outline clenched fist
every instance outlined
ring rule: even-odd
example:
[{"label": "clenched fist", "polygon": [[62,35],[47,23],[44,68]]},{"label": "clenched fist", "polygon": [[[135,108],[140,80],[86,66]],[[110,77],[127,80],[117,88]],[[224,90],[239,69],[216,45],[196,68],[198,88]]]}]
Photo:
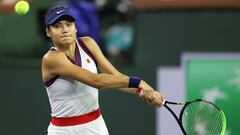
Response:
[{"label": "clenched fist", "polygon": [[138,88],[137,92],[139,96],[143,98],[148,104],[158,107],[161,107],[163,104],[164,96],[160,93],[158,91],[150,90],[144,90],[146,91],[142,90],[144,89]]}]

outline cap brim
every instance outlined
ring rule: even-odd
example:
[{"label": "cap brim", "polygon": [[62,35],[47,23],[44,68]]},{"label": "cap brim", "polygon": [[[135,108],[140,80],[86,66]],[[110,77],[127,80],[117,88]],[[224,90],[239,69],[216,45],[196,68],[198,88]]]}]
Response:
[{"label": "cap brim", "polygon": [[46,24],[49,25],[53,24],[62,17],[66,16],[72,18],[72,20],[76,21],[75,20],[75,19],[71,14],[67,13],[62,13],[64,14],[60,14],[56,16],[50,20],[48,20],[50,21]]}]

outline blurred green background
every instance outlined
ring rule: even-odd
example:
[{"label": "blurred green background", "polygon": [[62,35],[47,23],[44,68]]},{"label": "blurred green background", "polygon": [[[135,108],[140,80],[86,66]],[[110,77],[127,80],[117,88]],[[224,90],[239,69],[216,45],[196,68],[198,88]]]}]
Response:
[{"label": "blurred green background", "polygon": [[[183,52],[239,52],[240,48],[240,10],[236,9],[208,9],[200,10],[137,10],[134,12],[133,23],[135,27],[134,58],[133,64],[124,66],[120,65],[115,65],[123,74],[140,76],[155,88],[156,85],[155,73],[158,66],[167,65],[175,66],[180,64],[180,57]],[[41,79],[41,58],[50,46],[42,37],[39,29],[40,21],[38,17],[38,10],[55,1],[53,0],[35,0],[31,5],[31,9],[29,13],[23,16],[12,14],[13,15],[0,14],[0,79],[1,89],[0,100],[2,105],[0,113],[1,118],[0,131],[0,135],[40,135],[47,134],[47,129],[50,119],[50,108],[46,92]],[[110,91],[101,90],[100,93],[100,104],[102,112],[111,135],[155,135],[155,108],[149,106],[136,96],[123,93],[114,90]]]}]

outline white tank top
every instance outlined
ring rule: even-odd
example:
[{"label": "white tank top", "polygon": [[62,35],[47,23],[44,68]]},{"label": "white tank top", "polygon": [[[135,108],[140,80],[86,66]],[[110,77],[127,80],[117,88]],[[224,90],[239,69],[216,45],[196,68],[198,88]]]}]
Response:
[{"label": "white tank top", "polygon": [[[46,88],[49,99],[50,104],[52,113],[51,112],[52,117],[70,117],[82,115],[93,111],[99,108],[98,95],[98,89],[95,88],[75,80],[62,76],[57,76],[55,81],[49,86],[45,86]],[[79,66],[94,73],[97,73],[97,69],[95,61],[91,53],[85,45],[81,40],[77,41],[76,39],[76,44],[77,46],[75,50],[75,52],[76,60]],[[57,47],[54,49],[58,51]]]}]

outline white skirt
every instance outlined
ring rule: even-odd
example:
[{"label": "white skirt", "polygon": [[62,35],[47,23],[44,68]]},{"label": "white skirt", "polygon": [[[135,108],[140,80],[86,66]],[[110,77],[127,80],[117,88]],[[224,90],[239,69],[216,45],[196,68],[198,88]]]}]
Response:
[{"label": "white skirt", "polygon": [[100,117],[93,121],[83,124],[71,126],[56,126],[50,123],[49,127],[48,128],[48,135],[109,135],[108,130],[104,121],[103,117],[101,115]]}]

